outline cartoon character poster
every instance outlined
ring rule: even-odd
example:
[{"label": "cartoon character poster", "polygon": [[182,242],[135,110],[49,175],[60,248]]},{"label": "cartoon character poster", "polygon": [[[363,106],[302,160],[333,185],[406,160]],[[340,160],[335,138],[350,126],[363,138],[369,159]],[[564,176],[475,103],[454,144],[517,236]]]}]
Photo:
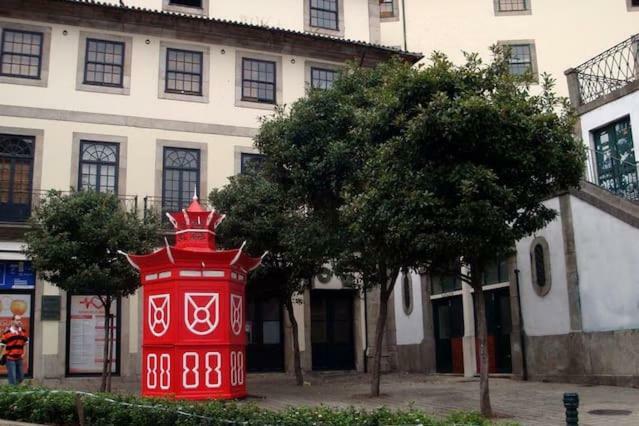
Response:
[{"label": "cartoon character poster", "polygon": [[[31,310],[31,294],[6,294],[0,294],[0,329],[4,332],[11,324],[13,314],[22,316],[22,326],[31,342],[32,338],[30,326]],[[26,344],[23,362],[23,369],[26,375],[29,370],[29,352],[30,344]],[[0,374],[7,374],[6,366],[0,366]]]},{"label": "cartoon character poster", "polygon": [[[72,374],[84,374],[101,373],[103,364],[105,338],[104,309],[99,297],[92,295],[71,295],[69,338],[69,365],[68,372]],[[117,316],[111,328],[112,354],[111,362],[112,372],[116,372],[117,360],[116,340]],[[114,302],[111,307],[111,314],[116,315],[118,302]]]}]

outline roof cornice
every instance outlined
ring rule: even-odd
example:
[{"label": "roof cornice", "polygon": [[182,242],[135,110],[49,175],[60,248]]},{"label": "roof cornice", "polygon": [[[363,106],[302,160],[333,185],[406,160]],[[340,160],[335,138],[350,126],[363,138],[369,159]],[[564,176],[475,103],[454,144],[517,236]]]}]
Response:
[{"label": "roof cornice", "polygon": [[230,46],[276,53],[317,58],[338,62],[349,60],[356,60],[362,65],[371,65],[397,55],[412,64],[423,58],[421,54],[403,51],[366,42],[339,38],[328,35],[311,33],[280,28],[169,11],[147,9],[135,6],[113,4],[92,0],[1,0],[0,5],[0,17],[32,20],[67,25],[80,26],[112,31],[143,34],[153,36]]}]

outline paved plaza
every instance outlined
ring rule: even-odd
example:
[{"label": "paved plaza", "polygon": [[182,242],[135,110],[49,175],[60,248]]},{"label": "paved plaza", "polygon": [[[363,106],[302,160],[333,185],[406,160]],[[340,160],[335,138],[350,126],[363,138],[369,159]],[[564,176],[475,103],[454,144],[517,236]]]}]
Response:
[{"label": "paved plaza", "polygon": [[[382,395],[379,399],[366,396],[369,389],[369,376],[355,373],[310,374],[306,379],[310,384],[301,388],[294,386],[293,377],[282,374],[252,374],[248,378],[250,400],[260,406],[276,409],[292,406],[326,405],[332,407],[344,407],[353,406],[369,408],[384,406],[395,408],[415,407],[436,415],[444,415],[453,410],[478,410],[479,379],[454,376],[407,374],[385,374],[382,379]],[[578,392],[580,397],[580,425],[605,425],[634,426],[639,425],[639,389],[617,387],[516,381],[508,378],[491,378],[491,394],[494,411],[505,420],[516,421],[524,425],[565,425],[562,398],[564,392]],[[626,410],[632,412],[627,415],[604,415],[588,414],[594,410]]]}]

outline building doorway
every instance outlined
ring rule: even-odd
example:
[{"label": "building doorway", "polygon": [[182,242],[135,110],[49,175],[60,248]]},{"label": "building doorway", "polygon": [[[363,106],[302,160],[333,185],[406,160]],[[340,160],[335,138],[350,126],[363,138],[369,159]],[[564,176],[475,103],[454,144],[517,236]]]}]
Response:
[{"label": "building doorway", "polygon": [[350,370],[355,368],[354,351],[353,310],[353,292],[349,290],[311,290],[311,333],[312,355],[312,370]]},{"label": "building doorway", "polygon": [[[512,364],[511,343],[510,336],[512,328],[510,305],[510,292],[508,287],[504,287],[493,290],[484,291],[486,306],[487,327],[488,335],[489,374],[502,373],[504,374],[512,372]],[[479,372],[479,344],[477,338],[477,366]]]},{"label": "building doorway", "polygon": [[432,300],[434,322],[436,351],[436,370],[440,373],[449,373],[464,374],[463,351],[463,343],[464,329],[462,296],[453,296],[450,297]]},{"label": "building doorway", "polygon": [[265,295],[253,296],[249,293],[247,297],[247,317],[246,321],[247,343],[247,369],[251,372],[265,372],[284,371],[283,335],[282,318],[282,305],[277,297]]},{"label": "building doorway", "polygon": [[618,195],[628,198],[635,199],[639,197],[639,182],[630,122],[630,117],[625,118],[610,124],[593,132],[597,177],[598,184],[604,188]]}]

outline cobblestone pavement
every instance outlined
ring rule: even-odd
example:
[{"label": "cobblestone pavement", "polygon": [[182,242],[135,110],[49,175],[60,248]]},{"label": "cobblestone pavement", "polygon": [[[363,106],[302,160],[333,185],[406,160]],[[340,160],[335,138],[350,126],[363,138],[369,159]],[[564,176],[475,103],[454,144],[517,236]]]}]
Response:
[{"label": "cobblestone pavement", "polygon": [[[478,400],[479,388],[478,379],[455,376],[407,374],[391,374],[383,376],[381,390],[383,394],[379,399],[366,396],[369,389],[369,376],[355,373],[338,373],[316,374],[307,376],[308,385],[301,388],[294,385],[293,376],[271,374],[249,374],[248,379],[249,400],[263,407],[278,409],[290,406],[306,406],[322,404],[333,407],[355,406],[369,408],[384,406],[395,408],[413,406],[435,415],[444,415],[451,410],[478,410],[479,404]],[[581,385],[558,383],[524,382],[503,378],[491,378],[490,386],[493,409],[499,417],[526,425],[565,425],[562,397],[564,392],[578,392],[580,398],[579,419],[582,426],[608,425],[623,426],[639,426],[639,389],[618,387]],[[602,415],[588,414],[593,410],[629,410],[629,415]]]}]

